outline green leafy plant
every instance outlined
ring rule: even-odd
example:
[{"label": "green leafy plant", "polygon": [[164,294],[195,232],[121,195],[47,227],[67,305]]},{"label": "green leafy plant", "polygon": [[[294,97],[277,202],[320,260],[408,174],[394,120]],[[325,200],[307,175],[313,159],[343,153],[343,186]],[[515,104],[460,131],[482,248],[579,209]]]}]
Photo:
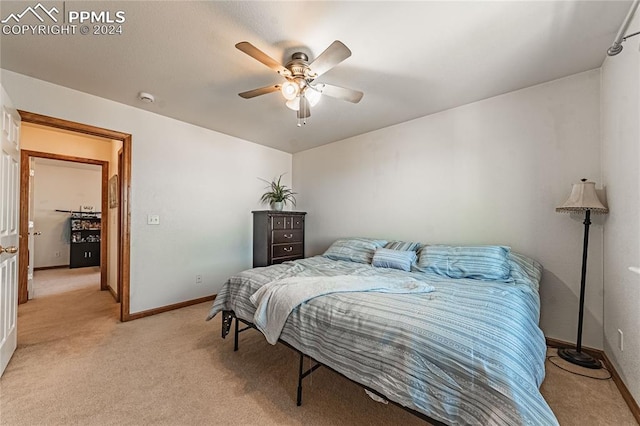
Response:
[{"label": "green leafy plant", "polygon": [[290,202],[294,207],[296,204],[295,193],[289,188],[285,185],[281,185],[281,179],[283,175],[282,173],[277,179],[278,180],[274,179],[270,182],[264,179],[259,178],[269,185],[265,188],[269,190],[261,196],[260,201],[264,204],[272,204],[278,202],[282,202],[286,205],[287,202]]}]

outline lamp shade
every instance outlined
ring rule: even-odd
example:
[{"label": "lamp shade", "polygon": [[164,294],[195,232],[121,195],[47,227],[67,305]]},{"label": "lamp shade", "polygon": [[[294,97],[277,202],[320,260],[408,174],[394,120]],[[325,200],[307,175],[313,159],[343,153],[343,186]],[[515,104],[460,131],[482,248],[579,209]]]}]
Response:
[{"label": "lamp shade", "polygon": [[569,197],[562,206],[556,208],[556,212],[580,212],[589,210],[597,214],[607,214],[609,209],[602,204],[597,195],[594,182],[589,182],[585,179],[582,179],[580,183],[573,184],[571,193]]}]

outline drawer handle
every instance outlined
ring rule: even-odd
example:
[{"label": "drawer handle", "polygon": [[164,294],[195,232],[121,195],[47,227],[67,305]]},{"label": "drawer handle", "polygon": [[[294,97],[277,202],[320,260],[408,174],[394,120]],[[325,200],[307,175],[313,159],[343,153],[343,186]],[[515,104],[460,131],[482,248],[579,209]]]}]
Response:
[{"label": "drawer handle", "polygon": [[289,239],[293,238],[293,234],[283,234],[283,237]]},{"label": "drawer handle", "polygon": [[288,247],[284,247],[283,250],[286,252],[290,252],[294,249],[291,246],[290,247],[286,248]]}]

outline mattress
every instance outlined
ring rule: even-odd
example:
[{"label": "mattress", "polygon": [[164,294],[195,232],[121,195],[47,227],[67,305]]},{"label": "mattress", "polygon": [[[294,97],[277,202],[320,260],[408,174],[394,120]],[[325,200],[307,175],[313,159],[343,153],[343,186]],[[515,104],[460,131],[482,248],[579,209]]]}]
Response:
[{"label": "mattress", "polygon": [[512,261],[513,278],[506,281],[486,281],[471,279],[454,279],[427,272],[407,272],[316,256],[284,264],[247,270],[233,276],[224,284],[209,313],[209,319],[224,310],[231,310],[240,318],[252,323],[256,308],[248,299],[261,286],[281,278],[353,275],[362,276],[413,277],[434,286],[434,292],[414,294],[395,294],[371,292],[344,292],[316,297],[300,305],[290,313],[280,336],[281,340],[353,380],[376,391],[395,402],[446,424],[511,425],[558,425],[557,419],[538,390],[543,380],[546,348],[544,335],[538,326],[539,315],[538,274]]}]

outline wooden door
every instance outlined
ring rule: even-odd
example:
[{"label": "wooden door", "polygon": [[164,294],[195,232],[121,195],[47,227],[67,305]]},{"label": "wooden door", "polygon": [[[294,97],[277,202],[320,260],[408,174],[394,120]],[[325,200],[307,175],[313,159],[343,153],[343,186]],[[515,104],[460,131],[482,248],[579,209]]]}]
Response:
[{"label": "wooden door", "polygon": [[17,111],[13,108],[6,92],[0,87],[0,103],[2,116],[0,120],[1,145],[0,154],[0,375],[3,373],[17,346],[17,313],[18,291],[18,257],[17,253],[19,248],[19,209],[20,169],[19,165],[20,157],[19,152],[20,118]]}]

